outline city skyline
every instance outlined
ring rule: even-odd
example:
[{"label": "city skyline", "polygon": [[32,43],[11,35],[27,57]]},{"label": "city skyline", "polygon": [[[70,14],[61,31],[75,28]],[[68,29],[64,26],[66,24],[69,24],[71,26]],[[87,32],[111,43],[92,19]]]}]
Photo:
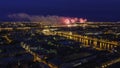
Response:
[{"label": "city skyline", "polygon": [[120,68],[120,13],[119,15],[120,10],[119,5],[120,7],[120,0],[1,0],[0,3],[0,68]]}]

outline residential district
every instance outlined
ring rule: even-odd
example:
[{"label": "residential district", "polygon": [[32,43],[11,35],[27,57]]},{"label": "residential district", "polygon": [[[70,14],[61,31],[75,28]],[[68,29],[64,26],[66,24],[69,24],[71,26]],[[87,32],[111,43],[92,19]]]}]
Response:
[{"label": "residential district", "polygon": [[116,68],[120,66],[120,43],[119,45],[120,39],[120,23],[114,22],[92,22],[80,23],[76,23],[68,25],[53,25],[55,26],[49,25],[43,25],[39,23],[13,22],[6,22],[2,23],[1,21],[0,26],[0,68]]}]

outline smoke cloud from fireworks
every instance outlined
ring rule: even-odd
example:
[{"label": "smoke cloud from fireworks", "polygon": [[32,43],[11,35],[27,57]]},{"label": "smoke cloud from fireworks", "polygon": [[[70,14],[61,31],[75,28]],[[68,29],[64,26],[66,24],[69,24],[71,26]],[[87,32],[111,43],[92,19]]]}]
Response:
[{"label": "smoke cloud from fireworks", "polygon": [[74,17],[70,17],[56,16],[48,16],[50,15],[46,16],[42,16],[34,15],[29,15],[25,13],[20,13],[16,14],[12,14],[8,15],[8,17],[16,21],[26,21],[35,22],[39,22],[43,24],[52,25],[59,25],[57,24],[61,25],[65,24],[63,25],[72,24],[73,24],[77,22],[78,23],[83,23],[87,22],[87,19],[80,18]]}]

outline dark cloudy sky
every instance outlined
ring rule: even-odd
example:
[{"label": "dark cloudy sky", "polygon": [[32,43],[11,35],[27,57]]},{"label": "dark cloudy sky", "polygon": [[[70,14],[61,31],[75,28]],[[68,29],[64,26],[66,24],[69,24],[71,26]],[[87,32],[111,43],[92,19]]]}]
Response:
[{"label": "dark cloudy sky", "polygon": [[3,18],[7,18],[5,16],[9,15],[7,14],[18,13],[26,13],[32,15],[55,15],[64,16],[81,17],[88,18],[88,20],[93,21],[120,21],[120,0],[0,0],[0,20],[6,20]]}]

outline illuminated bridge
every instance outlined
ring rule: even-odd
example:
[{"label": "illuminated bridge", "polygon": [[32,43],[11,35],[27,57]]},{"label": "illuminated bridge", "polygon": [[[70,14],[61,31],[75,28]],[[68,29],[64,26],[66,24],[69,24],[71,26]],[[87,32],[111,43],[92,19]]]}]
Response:
[{"label": "illuminated bridge", "polygon": [[107,50],[111,51],[114,50],[115,47],[119,46],[119,43],[115,41],[110,41],[101,39],[93,38],[87,36],[77,35],[79,34],[74,34],[71,32],[64,32],[60,31],[62,32],[52,31],[47,31],[45,32],[44,33],[44,34],[51,35],[57,35],[65,37],[69,39],[70,39],[80,42],[84,44],[84,46],[88,47],[92,47],[99,50]]}]

